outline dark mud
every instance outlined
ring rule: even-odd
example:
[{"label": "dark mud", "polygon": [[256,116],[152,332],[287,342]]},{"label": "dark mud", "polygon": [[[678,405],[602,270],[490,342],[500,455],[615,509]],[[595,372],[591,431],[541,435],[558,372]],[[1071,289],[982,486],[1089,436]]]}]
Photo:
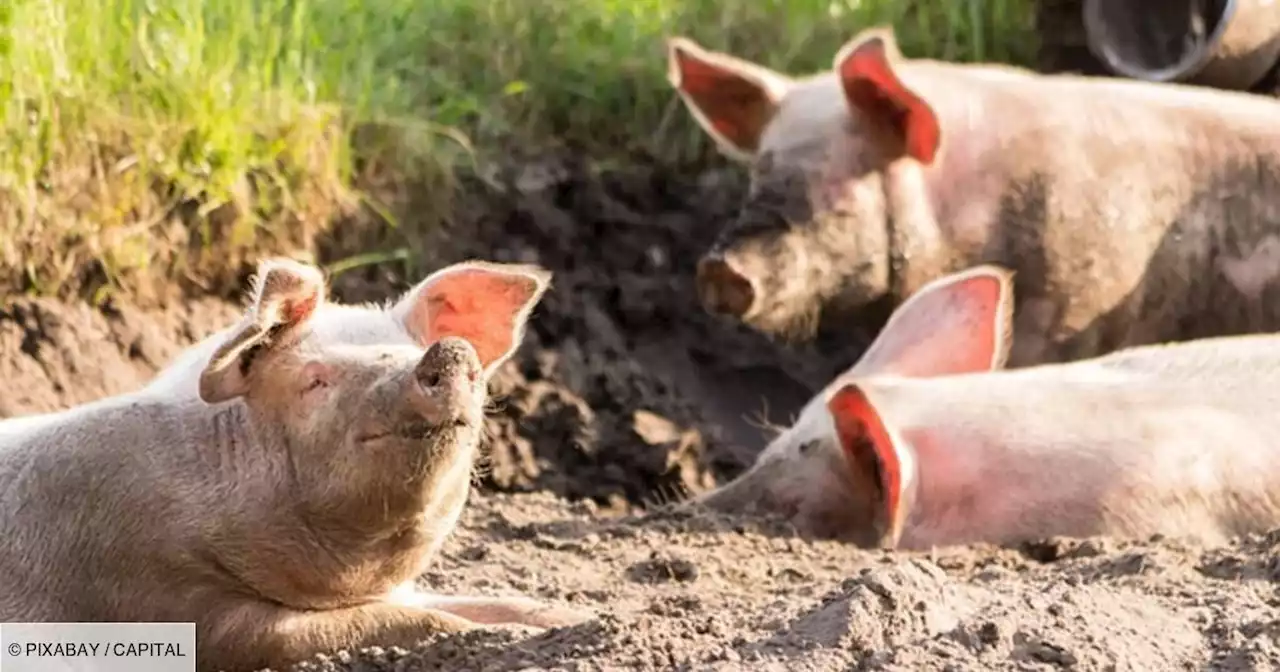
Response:
[{"label": "dark mud", "polygon": [[[523,349],[497,376],[492,388],[500,406],[492,421],[493,435],[484,486],[503,491],[549,490],[572,500],[583,498],[615,505],[661,501],[706,489],[750,462],[768,434],[761,426],[787,424],[805,401],[839,370],[849,366],[879,324],[855,325],[804,348],[785,348],[729,320],[709,316],[698,304],[692,280],[696,261],[737,207],[746,182],[736,171],[724,170],[683,178],[650,166],[601,172],[572,157],[558,157],[491,173],[486,182],[468,185],[474,196],[446,232],[423,241],[416,252],[440,265],[469,258],[538,263],[554,271],[553,286],[536,313]],[[381,271],[373,269],[341,278],[335,289],[355,299],[377,298]]]},{"label": "dark mud", "polygon": [[475,235],[454,256],[538,262],[556,272],[553,288],[540,307],[523,353],[497,380],[494,391],[506,399],[490,461],[489,483],[498,489],[549,490],[572,499],[645,501],[703,489],[747,464],[762,445],[761,423],[783,424],[839,369],[850,364],[871,331],[851,328],[845,348],[784,349],[743,327],[706,314],[697,303],[692,279],[696,260],[736,208],[743,185],[734,173],[710,173],[697,180],[680,180],[648,167],[601,174],[578,162],[566,161],[542,169],[539,185],[519,174],[507,176],[505,194],[488,198],[483,209],[459,224]]}]

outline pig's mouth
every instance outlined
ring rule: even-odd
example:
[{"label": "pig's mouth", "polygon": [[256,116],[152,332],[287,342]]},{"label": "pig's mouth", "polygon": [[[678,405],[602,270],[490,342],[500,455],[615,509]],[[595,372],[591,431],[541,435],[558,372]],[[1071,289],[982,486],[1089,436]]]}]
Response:
[{"label": "pig's mouth", "polygon": [[423,422],[415,422],[405,425],[397,432],[401,437],[414,440],[425,440],[450,430],[460,430],[472,427],[474,423],[464,414],[442,424]]},{"label": "pig's mouth", "polygon": [[478,425],[476,421],[464,414],[444,424],[429,423],[424,421],[406,423],[395,429],[374,432],[360,436],[357,440],[361,443],[370,443],[395,438],[418,442],[428,440],[450,431],[458,432],[472,429]]}]

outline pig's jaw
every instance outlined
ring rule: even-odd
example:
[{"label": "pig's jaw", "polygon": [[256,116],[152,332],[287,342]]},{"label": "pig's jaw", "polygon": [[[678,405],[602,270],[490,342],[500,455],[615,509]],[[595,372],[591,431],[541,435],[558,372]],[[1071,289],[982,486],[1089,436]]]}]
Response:
[{"label": "pig's jaw", "polygon": [[[873,242],[876,237],[863,235],[852,231],[865,224],[850,213],[833,211],[819,214],[813,221],[798,226],[783,240],[787,254],[773,256],[774,266],[765,273],[758,305],[742,319],[753,328],[779,341],[790,343],[806,342],[815,337],[825,314],[833,311],[840,315],[856,315],[887,296],[892,286],[892,266],[888,251]],[[884,223],[867,223],[866,226],[885,227]]]},{"label": "pig's jaw", "polygon": [[426,483],[424,504],[420,517],[426,542],[421,550],[423,563],[429,562],[455,528],[467,500],[479,445],[479,432],[460,438],[455,445],[451,461]]}]

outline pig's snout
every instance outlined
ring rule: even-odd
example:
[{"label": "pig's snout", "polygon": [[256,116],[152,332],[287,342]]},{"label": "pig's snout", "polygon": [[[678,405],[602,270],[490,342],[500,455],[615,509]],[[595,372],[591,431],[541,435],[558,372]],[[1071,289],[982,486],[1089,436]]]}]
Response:
[{"label": "pig's snout", "polygon": [[796,513],[796,503],[784,501],[775,496],[774,490],[771,486],[778,476],[776,464],[769,463],[762,465],[757,465],[728,483],[687,502],[687,505],[728,513],[737,512],[770,512],[789,518]]},{"label": "pig's snout", "polygon": [[754,311],[759,293],[755,281],[744,272],[741,267],[730,258],[719,254],[710,254],[700,259],[696,271],[696,283],[699,297],[705,309],[712,313],[728,315],[740,319],[745,319]]},{"label": "pig's snout", "polygon": [[449,337],[432,344],[414,369],[414,376],[417,387],[414,405],[427,423],[436,426],[466,424],[483,388],[479,358],[473,346],[464,339]]}]

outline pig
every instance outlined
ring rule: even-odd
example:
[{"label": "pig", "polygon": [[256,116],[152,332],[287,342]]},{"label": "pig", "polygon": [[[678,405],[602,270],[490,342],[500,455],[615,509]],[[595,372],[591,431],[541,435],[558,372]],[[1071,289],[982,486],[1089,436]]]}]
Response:
[{"label": "pig", "polygon": [[590,619],[589,613],[521,597],[433,596],[413,584],[454,528],[468,496],[491,374],[517,349],[530,314],[550,284],[550,272],[532,265],[467,262],[439,269],[389,308],[329,305],[324,277],[314,266],[268,258],[258,268],[243,318],[191,361],[203,362],[192,395],[141,390],[43,416],[0,424],[0,621],[175,621],[196,623],[199,670],[279,668],[317,652],[374,645],[408,647],[434,633],[458,632],[484,626],[553,628]]},{"label": "pig", "polygon": [[693,118],[726,156],[750,168],[750,187],[738,213],[696,264],[696,287],[703,307],[792,345],[872,317],[876,325],[894,308],[935,278],[978,265],[996,264],[1016,271],[1018,310],[1008,368],[1088,358],[1131,346],[1280,329],[1280,104],[1268,97],[1188,86],[1070,75],[1041,75],[1009,65],[950,63],[902,57],[891,28],[873,27],[859,33],[838,51],[830,72],[795,78],[676,37],[668,41],[669,80]]},{"label": "pig", "polygon": [[1055,536],[1139,538],[1157,534],[1219,544],[1239,535],[1280,528],[1280,396],[1272,379],[1280,367],[1280,335],[1235,335],[1129,348],[1091,359],[1010,369],[1005,367],[1013,332],[1013,271],[983,264],[930,282],[896,309],[863,357],[806,405],[795,423],[777,436],[742,476],[683,505],[731,511],[764,510],[787,516],[802,533],[842,539],[862,547],[913,550],[978,543],[1009,545]]}]

